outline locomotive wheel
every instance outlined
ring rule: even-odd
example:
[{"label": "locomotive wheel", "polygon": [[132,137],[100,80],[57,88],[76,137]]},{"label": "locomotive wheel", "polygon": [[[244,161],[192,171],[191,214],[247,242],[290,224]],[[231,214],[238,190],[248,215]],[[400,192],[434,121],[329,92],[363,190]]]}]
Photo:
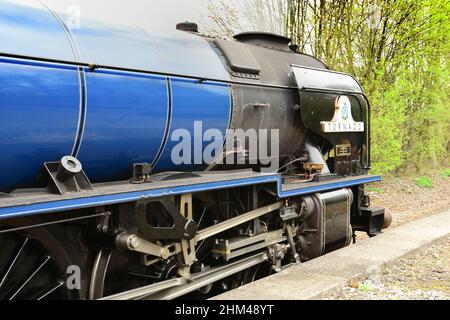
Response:
[{"label": "locomotive wheel", "polygon": [[265,262],[248,269],[244,271],[243,272],[241,276],[241,280],[239,284],[235,289],[238,287],[249,284],[269,276],[273,274],[272,265],[269,263]]},{"label": "locomotive wheel", "polygon": [[64,251],[59,244],[49,233],[36,231],[31,233],[10,233],[0,234],[0,300],[66,300],[79,298],[77,291],[70,291],[66,285],[66,273],[67,267],[71,265]]},{"label": "locomotive wheel", "polygon": [[111,251],[107,250],[100,250],[97,254],[93,268],[92,272],[91,277],[89,292],[89,300],[101,299],[104,295],[104,290],[106,274],[111,258]]},{"label": "locomotive wheel", "polygon": [[[105,250],[100,250],[97,254],[91,276],[89,295],[90,300],[99,299],[111,295],[169,279],[176,275],[178,268],[176,261],[173,259],[163,262],[157,263],[149,267],[140,269],[132,268],[128,264],[129,260],[121,252]],[[137,264],[135,260],[132,264]]]}]

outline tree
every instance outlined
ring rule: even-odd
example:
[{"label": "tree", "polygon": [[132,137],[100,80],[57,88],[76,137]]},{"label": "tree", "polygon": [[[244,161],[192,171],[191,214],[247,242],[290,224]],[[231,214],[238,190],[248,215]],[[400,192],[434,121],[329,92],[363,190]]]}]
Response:
[{"label": "tree", "polygon": [[230,0],[226,1],[220,0],[208,0],[208,14],[205,18],[204,24],[207,32],[211,35],[220,37],[231,38],[236,34],[243,31],[268,31],[279,34],[286,34],[286,25],[288,10],[288,2],[285,0]]}]

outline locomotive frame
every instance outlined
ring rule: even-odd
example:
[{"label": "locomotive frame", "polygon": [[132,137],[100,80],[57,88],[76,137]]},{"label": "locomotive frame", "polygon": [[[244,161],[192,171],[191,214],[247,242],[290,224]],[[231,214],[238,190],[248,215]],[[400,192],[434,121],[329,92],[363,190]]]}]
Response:
[{"label": "locomotive frame", "polygon": [[[290,209],[301,207],[305,198],[310,202],[311,210],[314,206],[310,195],[325,195],[341,190],[350,190],[350,194],[361,195],[363,184],[381,181],[378,176],[365,176],[344,178],[339,181],[291,184],[284,184],[281,174],[270,175],[241,170],[236,172],[216,173],[196,173],[194,177],[155,182],[150,185],[132,185],[128,183],[94,186],[94,190],[62,195],[46,195],[42,198],[45,193],[21,194],[20,198],[14,197],[3,198],[1,202],[0,215],[5,228],[0,231],[0,237],[10,233],[27,232],[42,228],[55,228],[70,234],[70,228],[90,233],[97,253],[91,270],[82,268],[83,272],[90,273],[90,278],[85,280],[86,286],[89,282],[89,291],[76,295],[92,299],[171,299],[205,288],[216,282],[271,260],[277,271],[296,263],[316,257],[330,250],[318,240],[309,256],[299,257],[296,252],[290,259],[287,247],[282,259],[277,260],[273,253],[271,257],[266,250],[287,243],[297,247],[301,241],[294,239],[289,222],[305,219],[298,209]],[[129,255],[141,256],[143,266],[178,257],[187,268],[178,271],[178,277],[166,279],[156,283],[104,296],[106,273],[111,262],[112,250],[126,251]],[[243,213],[216,224],[201,226],[202,217],[198,212],[206,213],[196,205],[193,209],[193,199],[204,204],[218,193],[235,194],[236,203],[248,198],[260,198],[260,204],[244,205]],[[153,203],[164,203],[168,198],[173,200],[165,204],[166,214],[179,214],[179,221],[156,233],[154,229],[139,217],[142,207]],[[273,213],[279,217],[284,214],[291,215],[280,229],[261,231],[244,230],[245,236],[235,235],[230,238],[215,237],[238,227],[253,228],[249,224]],[[191,252],[198,252],[198,244],[203,245],[206,238],[219,242],[213,248],[214,258],[224,262],[212,268],[193,273],[188,270],[196,264],[197,257]],[[79,261],[82,254],[77,252],[74,265],[92,265],[92,257],[85,257],[83,264]],[[361,212],[359,203],[350,202],[351,218],[356,221],[355,212]],[[347,232],[344,240],[338,238],[338,247],[350,244]],[[381,225],[372,225],[371,236],[381,231]],[[129,223],[131,227],[127,230],[121,220],[137,219]],[[158,245],[152,238],[166,239],[166,244]],[[73,235],[72,242],[86,241]],[[194,221],[195,226],[189,225],[189,221]],[[318,237],[326,237],[320,231]],[[65,219],[57,218],[63,213]],[[228,210],[234,208],[234,202]],[[296,229],[300,227],[294,223]]]}]

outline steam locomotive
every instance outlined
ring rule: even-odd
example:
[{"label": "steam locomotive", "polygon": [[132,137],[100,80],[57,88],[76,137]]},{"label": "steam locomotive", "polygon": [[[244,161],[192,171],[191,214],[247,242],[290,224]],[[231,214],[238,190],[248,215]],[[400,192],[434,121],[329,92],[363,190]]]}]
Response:
[{"label": "steam locomotive", "polygon": [[[370,199],[364,189],[365,184],[381,181],[379,176],[370,176],[370,104],[360,85],[352,76],[332,71],[316,58],[299,52],[288,38],[268,33],[254,32],[238,34],[233,41],[201,35],[195,23],[180,23],[170,35],[137,28],[126,28],[89,20],[79,28],[70,26],[64,13],[54,10],[43,2],[0,1],[0,222],[0,299],[174,299],[182,297],[208,298],[278,272],[291,265],[307,261],[350,244],[357,230],[376,237],[388,224],[384,210],[370,207]],[[182,152],[174,152],[186,134],[188,139]],[[267,152],[257,151],[264,144]]]}]

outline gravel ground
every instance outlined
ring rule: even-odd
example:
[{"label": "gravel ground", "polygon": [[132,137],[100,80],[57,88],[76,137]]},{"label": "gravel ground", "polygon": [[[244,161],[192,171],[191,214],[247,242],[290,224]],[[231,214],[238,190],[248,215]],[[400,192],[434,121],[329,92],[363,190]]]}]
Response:
[{"label": "gravel ground", "polygon": [[324,299],[343,300],[450,300],[450,236],[446,241],[437,244],[411,257],[402,259],[385,270],[383,274],[377,275],[361,283],[355,282],[350,284],[345,288],[329,295]]},{"label": "gravel ground", "polygon": [[372,202],[372,206],[380,205],[389,208],[393,214],[393,221],[392,228],[410,221],[450,208],[450,178],[441,176],[438,172],[426,175],[433,181],[433,188],[422,188],[416,185],[414,181],[416,177],[412,177],[401,179],[386,178],[383,182],[369,186],[369,192]]},{"label": "gravel ground", "polygon": [[[383,274],[376,275],[361,283],[356,282],[348,284],[346,288],[330,294],[324,299],[349,300],[450,300],[450,237],[445,241],[437,244],[415,255],[401,260],[386,269]],[[372,185],[369,189],[372,200],[372,206],[380,205],[391,209],[393,217],[392,229],[403,224],[450,208],[450,178],[443,177],[438,173],[426,175],[433,180],[433,188],[421,188],[414,183],[415,177],[400,179],[387,179],[381,183]],[[366,234],[358,233],[358,241],[367,239]]]}]

